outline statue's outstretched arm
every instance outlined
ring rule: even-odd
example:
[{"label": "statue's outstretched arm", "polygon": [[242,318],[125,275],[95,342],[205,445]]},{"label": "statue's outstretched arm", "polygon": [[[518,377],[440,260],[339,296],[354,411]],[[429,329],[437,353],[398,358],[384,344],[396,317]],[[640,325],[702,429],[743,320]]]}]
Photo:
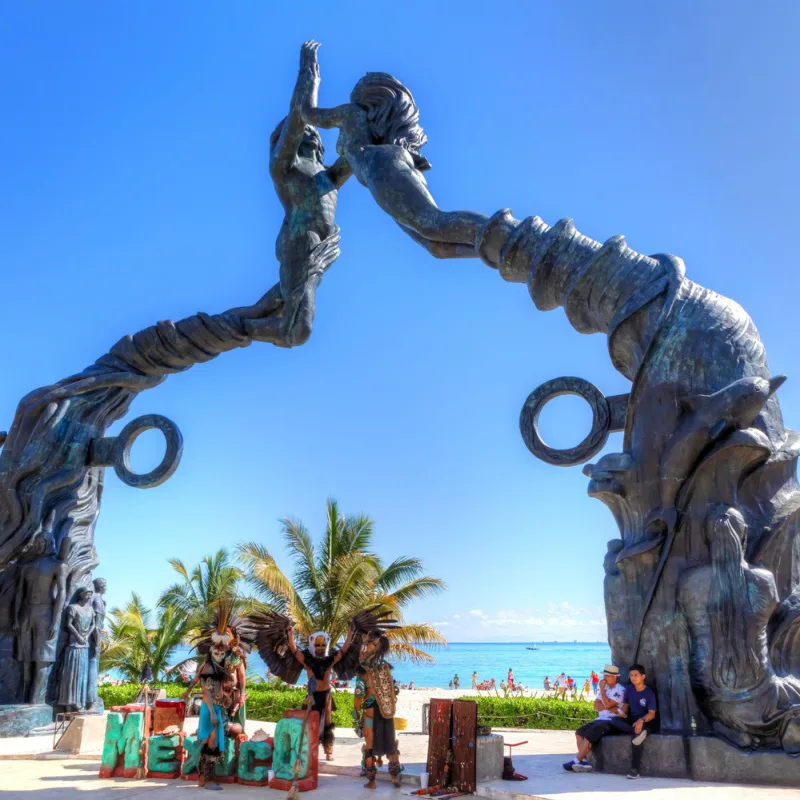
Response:
[{"label": "statue's outstretched arm", "polygon": [[411,238],[425,249],[432,255],[437,258],[443,259],[464,258],[474,258],[478,256],[474,247],[470,245],[428,239],[418,233],[413,229],[398,223],[399,227]]},{"label": "statue's outstretched arm", "polygon": [[286,118],[277,143],[271,154],[270,163],[270,171],[273,178],[278,179],[292,167],[303,139],[305,124],[301,112],[302,105],[311,99],[315,106],[319,79],[319,74],[315,59],[310,58],[305,44],[301,53],[300,68],[290,104],[290,111]]}]

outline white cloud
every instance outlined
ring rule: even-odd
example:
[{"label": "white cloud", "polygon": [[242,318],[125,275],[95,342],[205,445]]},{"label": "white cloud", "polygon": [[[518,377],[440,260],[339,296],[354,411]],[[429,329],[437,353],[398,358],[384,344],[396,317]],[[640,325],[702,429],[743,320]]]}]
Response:
[{"label": "white cloud", "polygon": [[[601,630],[607,626],[603,607],[580,607],[572,605],[569,601],[547,603],[545,608],[509,609],[488,612],[481,609],[473,609],[464,614],[465,620],[461,622],[451,623],[463,636],[480,638],[495,630],[495,637],[506,637],[513,640],[549,638],[560,640],[584,639],[593,640],[603,637]],[[462,615],[454,613],[450,619],[457,620],[461,619]],[[487,633],[481,634],[481,629]]]},{"label": "white cloud", "polygon": [[449,626],[451,624],[447,621],[439,621],[432,623],[434,627],[438,628],[445,627]]}]

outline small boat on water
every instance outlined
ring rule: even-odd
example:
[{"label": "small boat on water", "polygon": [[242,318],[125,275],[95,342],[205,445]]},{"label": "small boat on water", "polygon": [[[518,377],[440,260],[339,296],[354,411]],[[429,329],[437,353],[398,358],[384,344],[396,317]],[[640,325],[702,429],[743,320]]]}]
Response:
[{"label": "small boat on water", "polygon": [[527,650],[533,650],[535,651],[540,649],[534,644],[531,646],[526,647]]}]

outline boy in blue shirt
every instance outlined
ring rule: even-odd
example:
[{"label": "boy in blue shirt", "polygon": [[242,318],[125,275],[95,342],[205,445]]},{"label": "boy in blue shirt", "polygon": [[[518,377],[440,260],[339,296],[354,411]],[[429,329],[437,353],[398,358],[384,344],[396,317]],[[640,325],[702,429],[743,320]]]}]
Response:
[{"label": "boy in blue shirt", "polygon": [[653,690],[645,685],[645,668],[638,663],[631,666],[629,671],[630,685],[626,687],[622,710],[627,712],[627,722],[631,725],[634,735],[632,742],[633,746],[632,767],[627,776],[630,779],[638,779],[643,750],[643,744],[649,732],[656,730],[655,720],[657,713],[657,705],[656,696]]}]

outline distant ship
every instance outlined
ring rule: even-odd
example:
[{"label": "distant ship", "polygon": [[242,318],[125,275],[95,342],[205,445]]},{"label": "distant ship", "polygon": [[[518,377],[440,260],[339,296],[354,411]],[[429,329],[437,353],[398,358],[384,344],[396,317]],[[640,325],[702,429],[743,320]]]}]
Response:
[{"label": "distant ship", "polygon": [[526,647],[527,650],[532,650],[534,651],[539,650],[535,643],[531,646]]}]

